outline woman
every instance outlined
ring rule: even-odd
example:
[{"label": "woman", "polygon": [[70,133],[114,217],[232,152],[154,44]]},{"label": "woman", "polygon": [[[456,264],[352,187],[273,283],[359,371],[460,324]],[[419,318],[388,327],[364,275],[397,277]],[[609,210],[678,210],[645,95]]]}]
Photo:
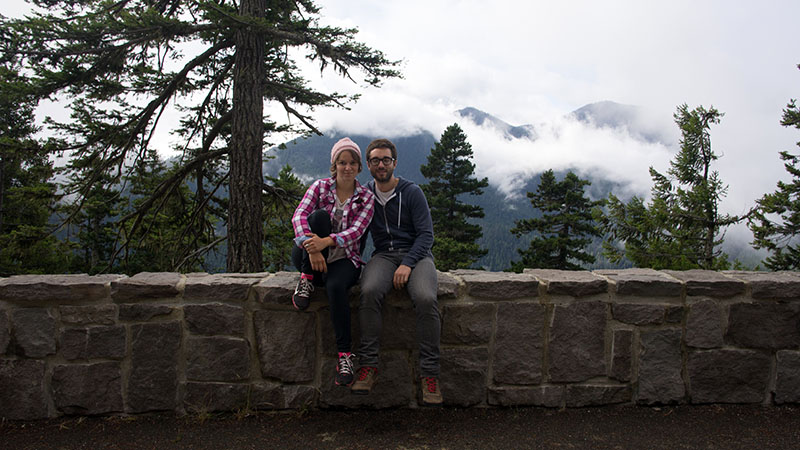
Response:
[{"label": "woman", "polygon": [[294,307],[301,311],[307,308],[315,285],[325,285],[335,334],[338,356],[337,373],[335,379],[336,385],[349,386],[353,381],[353,366],[351,348],[351,318],[348,292],[350,287],[357,283],[363,263],[360,256],[360,242],[368,227],[374,211],[374,193],[359,184],[355,177],[362,169],[360,148],[351,140],[345,137],[338,141],[331,150],[331,177],[318,180],[309,187],[292,218],[296,245],[292,253],[292,260],[302,274],[292,298]]}]

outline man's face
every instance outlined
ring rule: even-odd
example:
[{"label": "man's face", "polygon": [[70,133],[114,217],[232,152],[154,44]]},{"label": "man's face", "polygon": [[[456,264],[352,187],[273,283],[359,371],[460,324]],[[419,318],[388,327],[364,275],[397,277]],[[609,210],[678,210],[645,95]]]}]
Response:
[{"label": "man's face", "polygon": [[[370,173],[377,182],[384,183],[390,181],[393,175],[393,171],[396,166],[396,161],[392,161],[388,164],[384,163],[382,160],[386,158],[392,159],[391,149],[386,148],[374,148],[369,155],[368,164]],[[371,162],[375,160],[381,160],[376,166]]]}]

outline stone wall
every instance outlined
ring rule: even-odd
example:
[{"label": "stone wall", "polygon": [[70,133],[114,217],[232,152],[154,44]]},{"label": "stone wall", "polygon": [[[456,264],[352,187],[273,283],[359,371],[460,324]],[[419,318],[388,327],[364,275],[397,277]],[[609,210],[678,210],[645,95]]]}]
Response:
[{"label": "stone wall", "polygon": [[[417,407],[418,398],[414,313],[405,293],[393,292],[386,304],[379,381],[371,396],[351,396],[348,389],[334,386],[335,350],[327,305],[321,288],[308,311],[295,312],[290,299],[298,274],[204,274],[144,273],[129,277],[114,275],[20,276],[0,279],[0,418],[33,419],[71,415],[133,414],[155,411],[196,412],[252,409]],[[529,270],[522,274],[463,271],[440,273],[439,297],[442,316],[441,382],[446,404],[463,408],[528,405],[557,408],[619,404],[800,403],[800,273],[665,271],[633,269],[584,272]],[[354,339],[358,342],[357,288],[352,292]]]}]

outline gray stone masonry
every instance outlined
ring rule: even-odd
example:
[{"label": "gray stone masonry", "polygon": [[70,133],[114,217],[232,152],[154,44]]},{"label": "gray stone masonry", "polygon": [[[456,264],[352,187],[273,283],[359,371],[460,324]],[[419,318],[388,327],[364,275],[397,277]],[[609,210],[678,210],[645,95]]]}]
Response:
[{"label": "gray stone masonry", "polygon": [[[337,357],[325,289],[316,289],[309,309],[298,313],[290,302],[299,274],[283,272],[254,274],[146,273],[134,275],[31,275],[0,278],[0,420],[30,420],[72,415],[134,414],[166,411],[178,414],[229,411],[323,408],[417,408],[421,397],[414,311],[405,291],[391,291],[384,306],[378,381],[371,395],[357,396],[333,383]],[[625,404],[644,405],[721,403],[800,404],[800,274],[792,272],[605,270],[587,272],[529,269],[520,274],[462,270],[439,274],[439,304],[442,323],[440,384],[447,407],[533,406],[555,408]],[[351,290],[353,350],[357,349],[360,334],[358,320],[359,288]]]}]

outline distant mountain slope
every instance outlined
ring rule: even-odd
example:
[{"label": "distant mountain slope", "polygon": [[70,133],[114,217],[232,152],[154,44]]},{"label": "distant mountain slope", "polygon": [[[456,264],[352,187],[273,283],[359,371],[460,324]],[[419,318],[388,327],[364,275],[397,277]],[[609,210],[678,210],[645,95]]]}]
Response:
[{"label": "distant mountain slope", "polygon": [[472,107],[468,107],[457,111],[460,116],[470,120],[478,126],[484,126],[489,125],[501,132],[507,140],[523,138],[535,140],[537,136],[533,126],[529,125],[513,126],[496,117]]},{"label": "distant mountain slope", "polygon": [[668,145],[673,143],[674,138],[658,128],[656,124],[646,119],[644,111],[641,107],[621,104],[610,101],[604,101],[588,104],[572,112],[568,116],[585,123],[601,128],[625,128],[634,138],[651,143],[660,142]]}]

